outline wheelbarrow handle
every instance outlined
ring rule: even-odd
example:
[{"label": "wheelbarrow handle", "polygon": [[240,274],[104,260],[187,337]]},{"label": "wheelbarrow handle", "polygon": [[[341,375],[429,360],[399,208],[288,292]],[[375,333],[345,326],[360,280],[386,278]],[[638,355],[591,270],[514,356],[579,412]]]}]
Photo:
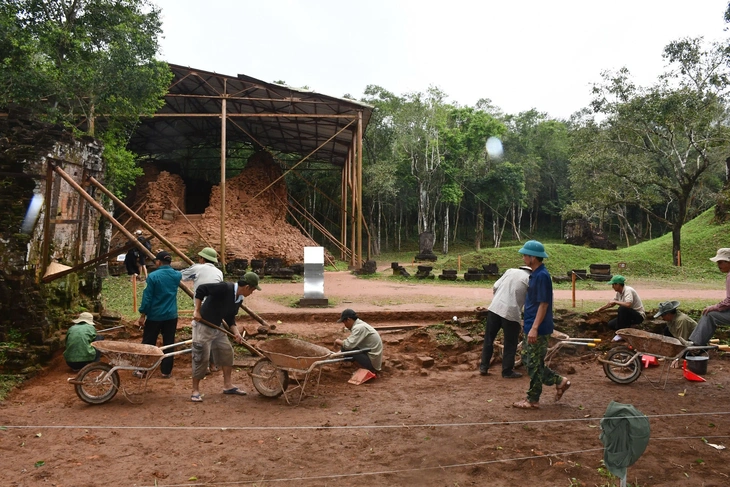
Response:
[{"label": "wheelbarrow handle", "polygon": [[[235,335],[229,331],[226,330],[222,327],[215,325],[208,321],[201,318],[201,320],[195,320],[207,326],[218,330],[235,339]],[[260,357],[264,357],[263,353],[255,347],[242,338],[242,342],[241,345],[243,346],[253,354]]]},{"label": "wheelbarrow handle", "polygon": [[159,348],[164,351],[164,350],[175,347],[184,345],[188,345],[192,344],[192,339],[185,341],[160,347]]}]

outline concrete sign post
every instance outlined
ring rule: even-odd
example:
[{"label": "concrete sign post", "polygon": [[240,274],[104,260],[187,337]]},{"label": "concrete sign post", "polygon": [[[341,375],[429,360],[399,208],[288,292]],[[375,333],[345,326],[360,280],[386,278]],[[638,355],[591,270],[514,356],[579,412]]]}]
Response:
[{"label": "concrete sign post", "polygon": [[304,247],[304,297],[300,299],[299,304],[300,307],[328,306],[329,302],[324,293],[324,247]]}]

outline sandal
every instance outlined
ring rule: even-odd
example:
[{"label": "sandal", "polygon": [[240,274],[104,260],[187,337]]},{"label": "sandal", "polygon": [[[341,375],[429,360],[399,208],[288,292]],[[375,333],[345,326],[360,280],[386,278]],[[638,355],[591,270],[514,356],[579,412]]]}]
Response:
[{"label": "sandal", "polygon": [[539,409],[539,402],[534,402],[536,403],[530,402],[526,399],[513,403],[513,407],[521,409]]},{"label": "sandal", "polygon": [[140,379],[144,379],[146,377],[146,373],[142,371],[138,370],[133,373],[133,376]]},{"label": "sandal", "polygon": [[556,392],[555,401],[559,401],[562,397],[565,392],[570,388],[571,384],[571,382],[565,377],[564,376],[561,380],[560,384],[556,385]]},{"label": "sandal", "polygon": [[194,402],[203,402],[203,399],[200,393],[196,393],[191,395],[191,401]]}]

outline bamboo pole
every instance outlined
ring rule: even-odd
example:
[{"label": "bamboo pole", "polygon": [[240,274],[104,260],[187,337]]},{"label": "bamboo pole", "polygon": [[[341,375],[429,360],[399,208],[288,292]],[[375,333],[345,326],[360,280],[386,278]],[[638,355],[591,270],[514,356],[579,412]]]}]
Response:
[{"label": "bamboo pole", "polygon": [[53,184],[54,184],[53,170],[50,160],[46,167],[45,207],[42,248],[42,253],[41,262],[42,266],[40,276],[44,275],[50,263],[50,219],[52,199]]},{"label": "bamboo pole", "polygon": [[[75,189],[82,197],[88,201],[90,205],[96,209],[126,236],[128,240],[149,258],[154,260],[155,256],[107,211],[97,202],[79,185],[64,171],[60,167],[53,165],[53,170],[57,173]],[[187,264],[192,265],[192,261],[184,254],[170,243],[170,248],[174,250]],[[189,296],[194,299],[192,291],[181,281],[178,286],[181,289]],[[159,235],[156,231],[143,220],[139,220],[155,235]],[[103,192],[108,192],[107,189],[90,177],[89,180],[96,183]],[[214,328],[221,328],[202,320],[203,323]],[[242,307],[248,314],[253,312],[247,308]],[[158,238],[165,241],[161,234]],[[253,315],[252,318],[256,319]],[[117,198],[112,195],[113,198]]]},{"label": "bamboo pole", "polygon": [[358,213],[360,217],[357,220],[357,243],[359,263],[358,264],[361,268],[363,264],[362,239],[362,219],[363,215],[362,206],[362,164],[363,160],[362,156],[363,146],[363,121],[362,112],[361,109],[358,113],[357,134],[357,184],[358,192],[357,199]]},{"label": "bamboo pole", "polygon": [[[147,200],[146,196],[136,205],[137,206],[132,208],[135,213],[138,212],[143,207]],[[119,234],[119,230],[115,230],[115,231],[112,235],[110,241],[113,241],[118,234]],[[126,225],[132,218],[131,215],[126,215],[128,217],[126,221],[122,223],[120,219],[120,222],[122,225]]]},{"label": "bamboo pole", "polygon": [[356,135],[353,131],[352,144],[352,150],[351,155],[348,161],[349,171],[349,181],[348,182],[350,189],[351,196],[350,200],[350,244],[352,249],[350,265],[353,270],[356,266],[356,227],[355,223],[356,201],[356,197],[357,193],[354,178],[355,151],[357,146],[356,139]]},{"label": "bamboo pole", "polygon": [[[347,210],[346,212],[347,204],[347,178],[346,173],[347,169],[347,158],[349,158],[349,151],[341,172],[341,188],[340,203],[341,201],[340,210],[340,239],[342,244],[346,249],[347,241]],[[341,260],[346,260],[346,253],[341,251]]]},{"label": "bamboo pole", "polygon": [[167,197],[170,202],[173,206],[183,217],[187,222],[196,232],[207,245],[209,247],[213,247],[210,243],[200,232],[197,228],[187,217],[174,202],[170,196],[168,195]]},{"label": "bamboo pole", "polygon": [[[53,170],[60,176],[98,211],[105,217],[135,246],[145,255],[153,261],[155,256],[123,226],[104,208],[96,201],[77,183],[64,171],[60,167],[53,165]],[[191,297],[193,297],[192,291],[181,282],[179,286],[183,291]],[[145,222],[142,219],[142,223],[148,227],[155,233],[157,232]],[[192,261],[183,254],[182,257],[187,261]],[[109,192],[97,182],[103,191]],[[89,178],[90,181],[96,181],[92,178]]]},{"label": "bamboo pole", "polygon": [[225,96],[226,92],[226,81],[224,78],[224,98],[221,99],[221,181],[220,185],[221,189],[221,201],[220,246],[220,251],[221,263],[225,268],[225,253],[226,249],[225,244],[225,226],[226,204],[226,146],[227,104]]},{"label": "bamboo pole", "polygon": [[[188,257],[179,249],[143,219],[128,207],[105,187],[94,178],[89,176],[88,181],[90,182],[111,199],[119,207],[129,214],[134,220],[145,228],[153,235],[160,240],[160,242],[169,248],[179,256],[184,261],[189,265],[193,265],[193,261]],[[120,229],[124,229],[123,234],[132,240],[137,241],[137,239],[123,226],[118,221],[114,220]],[[145,249],[145,255],[154,261],[154,255],[140,243],[140,246]]]},{"label": "bamboo pole", "polygon": [[[302,232],[313,242],[316,243],[309,233],[306,230],[287,206],[287,211],[288,213],[299,227]],[[336,266],[334,261],[328,257],[326,253],[324,254],[326,259],[327,258],[331,265],[337,270],[337,266]]]}]

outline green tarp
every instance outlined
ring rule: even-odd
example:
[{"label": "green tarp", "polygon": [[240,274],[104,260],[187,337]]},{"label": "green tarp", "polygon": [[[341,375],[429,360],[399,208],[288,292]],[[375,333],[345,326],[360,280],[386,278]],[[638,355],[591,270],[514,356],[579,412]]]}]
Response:
[{"label": "green tarp", "polygon": [[602,431],[599,437],[604,446],[604,462],[609,471],[614,475],[622,479],[626,478],[626,469],[635,463],[645,450],[649,442],[650,434],[650,427],[648,419],[633,406],[612,401],[608,406],[603,419],[600,424]]}]

